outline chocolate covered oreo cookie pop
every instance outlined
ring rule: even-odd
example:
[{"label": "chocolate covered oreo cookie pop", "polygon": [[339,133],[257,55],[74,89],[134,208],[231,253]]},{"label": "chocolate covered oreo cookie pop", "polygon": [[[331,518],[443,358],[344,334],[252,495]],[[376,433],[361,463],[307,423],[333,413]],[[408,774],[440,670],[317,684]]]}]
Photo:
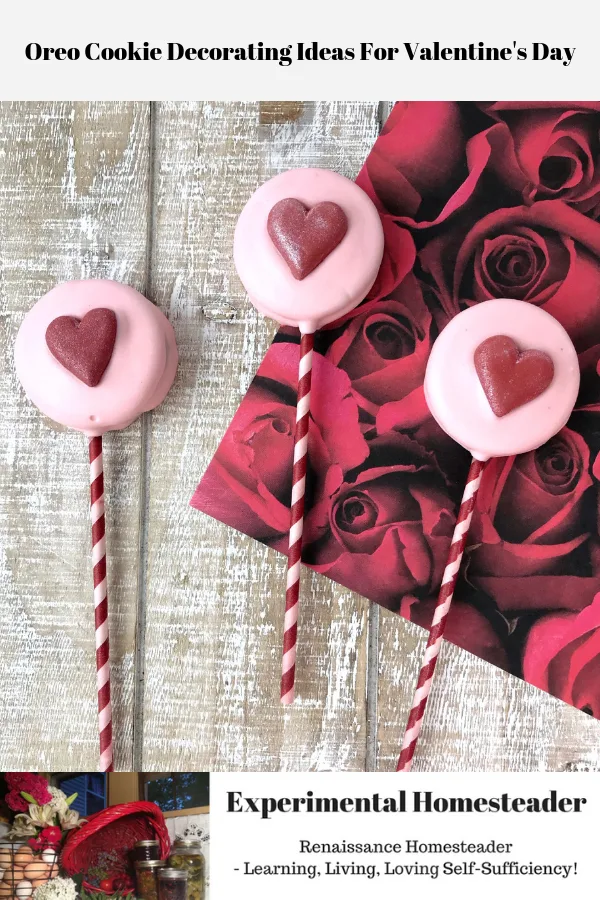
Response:
[{"label": "chocolate covered oreo cookie pop", "polygon": [[465,547],[477,494],[486,460],[491,458],[510,456],[534,450],[554,436],[567,422],[575,404],[579,388],[580,374],[576,351],[565,329],[550,315],[535,305],[520,300],[498,299],[476,304],[455,316],[434,343],[427,366],[424,385],[426,401],[433,416],[444,431],[473,455],[436,607],[398,764],[398,771],[409,772],[417,743]]},{"label": "chocolate covered oreo cookie pop", "polygon": [[29,399],[47,416],[60,424],[84,433],[89,441],[93,571],[96,641],[96,658],[101,772],[113,769],[112,710],[111,704],[102,435],[111,430],[125,428],[143,413],[155,408],[163,401],[175,378],[178,355],[172,326],[158,308],[132,288],[113,281],[87,280],[60,284],[40,299],[24,318],[15,342],[15,364],[18,377]]},{"label": "chocolate covered oreo cookie pop", "polygon": [[378,212],[369,197],[352,181],[332,171],[309,168],[288,171],[263,184],[250,198],[239,218],[234,238],[234,258],[239,276],[254,306],[263,314],[284,325],[297,327],[300,331],[299,378],[294,455],[281,692],[281,700],[286,705],[294,700],[297,623],[307,458],[312,360],[315,331],[348,313],[363,300],[376,279],[383,255],[383,231]]}]

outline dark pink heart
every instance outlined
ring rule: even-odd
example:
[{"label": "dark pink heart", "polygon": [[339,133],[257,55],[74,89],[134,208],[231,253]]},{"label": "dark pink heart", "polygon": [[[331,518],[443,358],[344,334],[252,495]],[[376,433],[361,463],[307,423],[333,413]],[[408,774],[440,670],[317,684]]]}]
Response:
[{"label": "dark pink heart", "polygon": [[554,375],[554,365],[550,356],[543,351],[532,349],[521,352],[513,339],[504,335],[496,335],[487,339],[480,344],[475,351],[474,360],[477,373],[491,408],[497,417],[501,417],[541,395],[552,382]]},{"label": "dark pink heart", "polygon": [[339,205],[331,201],[324,201],[317,204],[309,210],[301,201],[293,198],[286,198],[275,204],[268,216],[267,229],[272,241],[287,264],[294,278],[301,281],[316,268],[338,245],[346,234],[348,226],[347,217]]},{"label": "dark pink heart", "polygon": [[51,353],[63,366],[80,380],[93,388],[99,383],[112,357],[117,331],[117,319],[114,311],[104,308],[96,308],[87,313],[81,320],[71,316],[60,316],[51,322],[46,331],[46,343]]}]

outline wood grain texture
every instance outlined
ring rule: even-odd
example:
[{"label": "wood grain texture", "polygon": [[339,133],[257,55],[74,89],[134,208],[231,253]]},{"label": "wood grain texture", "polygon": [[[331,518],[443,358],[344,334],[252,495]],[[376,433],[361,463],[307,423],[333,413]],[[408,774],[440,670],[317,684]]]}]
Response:
[{"label": "wood grain texture", "polygon": [[[285,712],[278,701],[285,559],[188,507],[189,497],[212,456],[272,337],[273,328],[253,312],[235,275],[230,251],[238,211],[257,184],[280,170],[298,165],[324,165],[354,176],[376,137],[381,107],[374,103],[170,103],[153,106],[124,103],[0,104],[0,597],[0,769],[94,770],[97,750],[86,447],[84,438],[47,423],[23,397],[12,366],[12,343],[25,311],[58,280],[83,277],[112,277],[144,290],[173,320],[182,356],[178,379],[165,404],[142,421],[105,439],[111,617],[117,768],[155,770],[216,769],[393,770],[425,642],[425,632],[321,577],[303,574],[297,704]],[[450,645],[444,647],[414,770],[562,770],[600,767],[600,723]]]},{"label": "wood grain texture", "polygon": [[[129,103],[19,103],[0,106],[0,308],[1,312],[0,445],[0,668],[1,697],[0,758],[3,769],[96,769],[98,760],[93,603],[90,553],[89,480],[86,438],[49,423],[25,398],[14,373],[12,351],[15,335],[24,314],[42,294],[62,280],[86,277],[110,277],[143,288],[145,279],[148,178],[148,107]],[[139,480],[139,425],[105,439],[109,589],[117,768],[131,767],[134,614],[135,606]]]},{"label": "wood grain texture", "polygon": [[189,508],[187,503],[268,346],[274,330],[251,308],[235,275],[231,255],[234,225],[243,205],[258,184],[285,168],[320,164],[354,176],[378,131],[376,104],[308,104],[300,111],[293,105],[159,104],[156,119],[155,219],[153,236],[152,295],[175,324],[182,359],[176,388],[152,419],[143,768],[157,767],[231,769],[363,769],[365,764],[366,726],[367,603],[325,579],[304,574],[299,627],[297,703],[285,712],[278,700],[285,579],[285,559]]},{"label": "wood grain texture", "polygon": [[[600,722],[449,643],[445,643],[440,656],[423,728],[413,763],[413,771],[560,771],[583,765],[596,769],[600,767]],[[418,626],[407,622],[390,612],[381,609],[379,636],[378,745],[378,770],[393,771],[398,757],[416,680],[426,645],[426,632]]]}]

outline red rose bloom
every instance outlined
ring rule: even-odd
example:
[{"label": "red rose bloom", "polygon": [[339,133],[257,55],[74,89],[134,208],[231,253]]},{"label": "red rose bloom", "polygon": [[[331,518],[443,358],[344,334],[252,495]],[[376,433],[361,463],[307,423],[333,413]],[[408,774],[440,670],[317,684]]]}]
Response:
[{"label": "red rose bloom", "polygon": [[[241,408],[219,447],[215,460],[191,502],[195,506],[244,531],[250,528],[262,540],[285,550],[289,525],[299,346],[280,343],[271,347]],[[309,490],[316,506],[323,495],[327,473],[332,466],[345,471],[361,463],[369,452],[360,427],[358,407],[352,395],[349,377],[315,352],[313,356],[313,385],[311,393],[311,419],[309,429]],[[312,517],[319,520],[325,514],[316,509]],[[310,515],[307,521],[307,540],[311,534]],[[205,503],[207,494],[212,498],[210,504]],[[235,503],[231,502],[231,493],[236,497]]]},{"label": "red rose bloom", "polygon": [[523,665],[523,675],[530,683],[591,714],[600,719],[600,593],[587,608],[578,613],[565,612],[544,616],[531,628],[524,650]]},{"label": "red rose bloom", "polygon": [[[516,158],[525,178],[522,194],[525,203],[543,199],[562,199],[583,213],[597,218],[600,213],[600,102],[574,103],[547,103],[534,110],[530,104],[496,103],[485,104],[486,112],[508,125],[514,144]],[[502,171],[502,161],[497,166]]]},{"label": "red rose bloom", "polygon": [[600,223],[586,218],[562,202],[542,201],[531,206],[499,210],[486,216],[476,223],[462,242],[450,272],[448,268],[448,248],[443,238],[431,242],[422,256],[423,263],[437,280],[449,310],[457,311],[469,303],[495,298],[521,299],[539,306],[552,315],[564,326],[579,351],[597,343],[600,332],[600,305],[597,300],[600,295]]},{"label": "red rose bloom", "polygon": [[[470,137],[458,103],[431,101],[397,102],[356,180],[374,201],[380,211],[413,228],[423,228],[441,224],[470,200],[491,157],[506,152],[510,141],[509,129],[504,122],[491,123]],[[513,178],[518,185],[523,181],[523,175],[513,163]]]},{"label": "red rose bloom", "polygon": [[43,829],[40,833],[40,837],[47,845],[57,845],[62,840],[62,830],[57,826],[50,826]]},{"label": "red rose bloom", "polygon": [[16,812],[27,812],[29,807],[28,803],[21,795],[19,791],[11,790],[6,796],[5,800],[10,809]]},{"label": "red rose bloom", "polygon": [[343,331],[327,351],[327,359],[347,373],[351,380],[353,390],[365,400],[364,406],[374,415],[378,407],[408,394],[422,384],[432,341],[431,331],[432,316],[424,301],[421,286],[411,273],[388,299],[379,302],[376,308],[368,309],[358,314],[346,324]]},{"label": "red rose bloom", "polygon": [[[554,602],[578,610],[588,603],[599,586],[594,578],[582,579],[583,574],[591,575],[591,562],[586,546],[593,524],[582,515],[585,494],[592,486],[589,448],[579,433],[566,428],[536,451],[505,459],[492,460],[486,465],[477,499],[471,534],[474,547],[469,556],[469,577],[496,601],[500,609],[506,611],[541,609]],[[553,575],[551,584],[561,584],[561,590],[551,597],[543,587],[543,580],[535,577]]]},{"label": "red rose bloom", "polygon": [[306,558],[318,570],[363,594],[368,591],[370,597],[388,608],[398,610],[403,596],[429,597],[439,586],[454,523],[454,505],[448,494],[446,485],[433,457],[406,436],[393,433],[370,441],[370,457],[358,468],[337,480],[329,478],[329,536],[322,535],[316,546],[306,548]]},{"label": "red rose bloom", "polygon": [[[455,599],[448,615],[444,639],[475,654],[479,657],[503,669],[509,668],[508,657],[502,641],[489,621],[481,612],[468,603]],[[400,614],[411,621],[427,629],[431,628],[436,601],[435,599],[418,602],[412,597],[406,597],[399,609]]]}]

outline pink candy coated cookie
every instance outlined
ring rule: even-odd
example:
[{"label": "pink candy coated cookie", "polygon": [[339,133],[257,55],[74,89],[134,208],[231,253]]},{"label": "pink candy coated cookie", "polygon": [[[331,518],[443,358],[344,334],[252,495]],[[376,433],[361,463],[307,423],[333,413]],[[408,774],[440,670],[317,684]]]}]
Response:
[{"label": "pink candy coated cookie", "polygon": [[[383,254],[383,231],[378,212],[369,197],[353,182],[337,173],[326,170],[307,168],[286,171],[263,184],[251,197],[239,217],[234,240],[234,259],[239,276],[255,307],[263,314],[282,324],[299,327],[302,332],[311,333],[353,309],[363,300],[376,278]],[[320,255],[316,242],[321,239],[314,229],[298,253],[298,246],[291,248],[288,242],[298,238],[302,223],[298,224],[298,208],[289,203],[297,221],[278,216],[278,221],[268,230],[269,215],[276,205],[287,200],[299,201],[308,212],[319,204],[336,204],[346,217],[347,227],[344,234],[338,221],[326,209],[337,232],[338,242],[330,241],[332,249],[323,244],[327,252],[308,274],[303,274]]]},{"label": "pink candy coated cookie", "polygon": [[485,301],[465,310],[451,320],[434,343],[427,367],[424,386],[426,399],[431,413],[443,430],[480,460],[509,456],[533,450],[545,443],[565,425],[574,407],[579,389],[580,374],[577,354],[565,329],[550,315],[535,305],[519,300],[498,299]]},{"label": "pink candy coated cookie", "polygon": [[[174,380],[178,357],[173,328],[160,310],[133,288],[110,280],[85,280],[60,284],[40,299],[26,316],[19,330],[15,345],[15,362],[17,374],[29,399],[47,416],[63,425],[83,432],[90,437],[127,427],[141,414],[158,406],[164,399]],[[111,328],[111,311],[116,318],[116,336]],[[83,379],[94,381],[99,376],[99,382],[92,386]],[[84,319],[93,309],[94,315]]]}]

